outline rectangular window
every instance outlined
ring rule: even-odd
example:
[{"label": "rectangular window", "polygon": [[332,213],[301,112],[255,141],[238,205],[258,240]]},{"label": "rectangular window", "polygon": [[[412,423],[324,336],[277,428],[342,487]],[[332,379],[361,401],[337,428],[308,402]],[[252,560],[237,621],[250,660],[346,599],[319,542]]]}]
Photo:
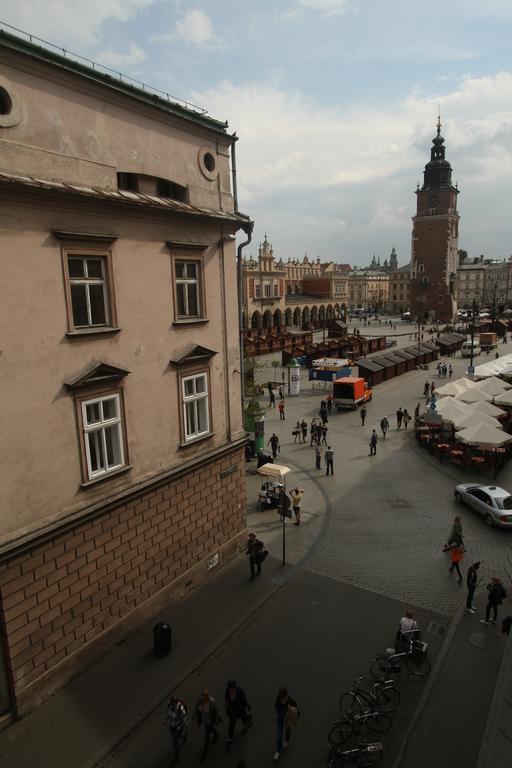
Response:
[{"label": "rectangular window", "polygon": [[265,283],[264,286],[264,296],[267,297],[271,297],[271,286],[269,283]]},{"label": "rectangular window", "polygon": [[104,257],[91,255],[84,256],[75,254],[67,254],[67,273],[69,284],[72,326],[76,329],[96,328],[110,325],[106,271],[106,261]]},{"label": "rectangular window", "polygon": [[202,317],[200,274],[200,261],[195,261],[175,260],[174,265],[175,271],[176,293],[176,311],[177,319],[193,319]]},{"label": "rectangular window", "polygon": [[276,298],[279,294],[278,284],[276,283],[274,283],[274,295]]},{"label": "rectangular window", "polygon": [[186,442],[210,433],[208,379],[207,372],[184,377],[181,380],[182,391],[183,417],[185,443]]},{"label": "rectangular window", "polygon": [[261,298],[261,286],[258,282],[255,287],[255,297],[257,298]]},{"label": "rectangular window", "polygon": [[122,468],[125,464],[125,456],[123,432],[121,402],[119,393],[81,401],[81,409],[87,479],[92,480],[118,469]]}]

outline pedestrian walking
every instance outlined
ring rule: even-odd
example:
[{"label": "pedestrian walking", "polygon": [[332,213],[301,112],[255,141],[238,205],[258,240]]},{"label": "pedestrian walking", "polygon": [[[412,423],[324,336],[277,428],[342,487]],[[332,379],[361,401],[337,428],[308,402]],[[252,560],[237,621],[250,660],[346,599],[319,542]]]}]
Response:
[{"label": "pedestrian walking", "polygon": [[311,419],[310,428],[310,444],[312,447],[315,441],[316,427],[316,418]]},{"label": "pedestrian walking", "polygon": [[423,393],[425,398],[429,398],[430,396],[430,384],[428,380],[425,383],[424,387],[424,391]]},{"label": "pedestrian walking", "polygon": [[333,462],[334,452],[330,445],[328,446],[325,452],[326,477],[328,474],[334,475],[333,466]]},{"label": "pedestrian walking", "polygon": [[453,573],[455,569],[459,577],[458,582],[461,585],[463,580],[459,565],[463,557],[464,553],[464,548],[461,543],[453,544],[450,550],[451,564],[449,571]]},{"label": "pedestrian walking", "polygon": [[320,417],[322,421],[323,426],[324,425],[328,422],[328,418],[327,409],[325,408],[320,410]]},{"label": "pedestrian walking", "polygon": [[435,388],[436,390],[436,385],[434,381],[432,381],[431,384],[430,390],[431,396],[431,398],[434,394]]},{"label": "pedestrian walking", "polygon": [[182,748],[187,741],[188,733],[187,704],[175,694],[172,694],[169,700],[166,715],[166,722],[168,726],[174,751],[173,760],[173,764],[177,764],[179,760]]},{"label": "pedestrian walking", "polygon": [[[487,585],[488,597],[488,603],[487,603],[485,619],[479,620],[484,624],[488,624],[489,622],[496,623],[497,619],[498,606],[502,604],[507,595],[507,593],[499,577],[493,576],[490,583]],[[492,610],[494,618],[489,617]]]},{"label": "pedestrian walking", "polygon": [[449,379],[451,379],[453,375],[453,366],[454,365],[450,364],[448,370],[449,375]]},{"label": "pedestrian walking", "polygon": [[404,412],[400,406],[396,413],[397,429],[400,430],[401,428],[403,417]]},{"label": "pedestrian walking", "polygon": [[444,546],[443,551],[448,551],[453,544],[463,544],[463,535],[462,528],[461,517],[457,515],[454,519],[447,542]]},{"label": "pedestrian walking", "polygon": [[237,720],[240,719],[243,725],[243,735],[246,735],[250,722],[250,713],[251,709],[243,689],[238,686],[234,680],[229,680],[226,685],[225,696],[225,711],[228,718],[228,733],[227,746],[229,747],[232,743]]},{"label": "pedestrian walking", "polygon": [[302,439],[304,444],[305,444],[307,437],[307,431],[308,429],[307,422],[303,419],[300,425],[302,434]]},{"label": "pedestrian walking", "polygon": [[366,417],[367,413],[366,407],[363,405],[360,410],[361,425],[364,427]]},{"label": "pedestrian walking", "polygon": [[271,447],[273,459],[275,460],[277,456],[277,453],[280,452],[280,445],[279,440],[276,434],[274,432],[271,437],[267,443],[267,448],[269,444]]},{"label": "pedestrian walking", "polygon": [[498,351],[496,351],[495,355],[495,359],[498,359],[500,356]]},{"label": "pedestrian walking", "polygon": [[442,363],[440,360],[437,365],[438,377],[440,379],[442,375]]},{"label": "pedestrian walking", "polygon": [[409,423],[411,419],[411,417],[406,408],[405,410],[404,408],[403,417],[404,428],[407,429]]},{"label": "pedestrian walking", "polygon": [[416,407],[415,408],[414,416],[415,422],[415,424],[417,424],[419,420],[420,414],[420,403],[418,402]]},{"label": "pedestrian walking", "polygon": [[373,428],[372,433],[370,439],[369,448],[370,446],[370,451],[369,456],[376,455],[376,453],[378,438],[376,431]]},{"label": "pedestrian walking", "polygon": [[474,614],[476,611],[473,601],[474,595],[478,581],[478,572],[481,561],[477,561],[470,566],[467,573],[466,584],[467,582],[467,590],[466,611]]},{"label": "pedestrian walking", "polygon": [[278,392],[279,396],[279,398],[281,401],[285,399],[284,398],[282,386],[279,386]]},{"label": "pedestrian walking", "polygon": [[287,688],[283,686],[279,690],[275,701],[276,723],[277,736],[276,743],[276,751],[274,755],[274,761],[279,760],[281,752],[289,746],[291,734],[291,727],[296,725],[300,714],[297,702],[289,696]]},{"label": "pedestrian walking", "polygon": [[326,438],[328,430],[328,428],[324,423],[321,428],[321,444],[326,445],[327,445],[327,441]]},{"label": "pedestrian walking", "polygon": [[380,422],[380,428],[381,430],[383,435],[383,439],[387,438],[386,437],[386,434],[389,428],[389,422],[387,418],[388,417],[383,417]]},{"label": "pedestrian walking", "polygon": [[249,533],[246,551],[246,555],[249,555],[250,573],[250,580],[252,581],[255,577],[261,575],[261,565],[266,555],[264,553],[264,545],[262,541],[258,539],[254,533]]},{"label": "pedestrian walking", "polygon": [[278,407],[280,418],[280,420],[285,420],[285,407],[284,400],[281,399],[279,402]]},{"label": "pedestrian walking", "polygon": [[296,487],[290,491],[290,495],[292,502],[292,508],[295,515],[295,520],[294,525],[299,526],[301,522],[300,515],[302,498],[304,494],[304,490],[300,488]]},{"label": "pedestrian walking", "polygon": [[203,749],[200,760],[201,762],[205,760],[211,740],[213,744],[220,737],[216,727],[219,722],[219,712],[214,698],[209,695],[209,691],[205,688],[202,692],[195,709],[195,717],[198,727],[204,726],[204,736]]},{"label": "pedestrian walking", "polygon": [[333,398],[332,393],[329,393],[327,397],[327,410],[329,415],[331,415],[332,411],[332,404]]},{"label": "pedestrian walking", "polygon": [[317,443],[315,447],[315,455],[316,469],[321,469],[322,454],[322,450],[321,445]]},{"label": "pedestrian walking", "polygon": [[301,425],[299,421],[297,421],[292,431],[292,436],[294,436],[294,443],[297,443],[297,440],[300,444],[302,442],[301,438],[302,434]]}]

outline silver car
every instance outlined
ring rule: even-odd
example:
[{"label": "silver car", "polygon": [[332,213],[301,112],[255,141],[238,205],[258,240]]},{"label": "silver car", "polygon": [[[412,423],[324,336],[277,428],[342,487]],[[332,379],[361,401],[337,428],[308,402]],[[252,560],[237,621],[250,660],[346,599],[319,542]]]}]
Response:
[{"label": "silver car", "polygon": [[471,507],[484,516],[485,521],[490,527],[495,526],[506,528],[512,526],[512,496],[508,491],[496,486],[489,486],[479,485],[472,483],[464,483],[456,486],[454,493],[455,499],[459,504],[464,503]]}]

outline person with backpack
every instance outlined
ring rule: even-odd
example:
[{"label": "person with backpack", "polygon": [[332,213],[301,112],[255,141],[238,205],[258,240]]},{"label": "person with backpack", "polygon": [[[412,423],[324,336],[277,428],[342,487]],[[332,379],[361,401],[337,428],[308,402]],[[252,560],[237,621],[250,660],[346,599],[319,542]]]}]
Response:
[{"label": "person with backpack", "polygon": [[[481,619],[480,622],[487,625],[489,622],[496,623],[497,619],[498,606],[502,604],[503,600],[507,597],[507,593],[499,577],[493,576],[490,583],[487,585],[488,595],[488,600],[485,619]],[[490,618],[491,609],[492,610],[494,618]]]},{"label": "person with backpack", "polygon": [[243,734],[246,734],[250,724],[250,707],[243,689],[238,686],[234,680],[229,680],[226,685],[225,696],[225,710],[229,721],[227,746],[229,747],[232,743],[237,719],[241,720],[243,724]]},{"label": "person with backpack", "polygon": [[169,700],[166,716],[166,721],[168,725],[174,750],[174,755],[173,764],[177,764],[180,757],[182,747],[186,743],[188,735],[188,730],[187,707],[186,703],[173,694]]},{"label": "person with backpack", "polygon": [[200,760],[202,762],[206,759],[211,739],[212,743],[218,740],[219,734],[216,727],[221,720],[219,716],[218,708],[214,699],[209,695],[209,691],[205,687],[202,691],[195,708],[195,717],[198,727],[204,726],[204,738],[203,749]]}]

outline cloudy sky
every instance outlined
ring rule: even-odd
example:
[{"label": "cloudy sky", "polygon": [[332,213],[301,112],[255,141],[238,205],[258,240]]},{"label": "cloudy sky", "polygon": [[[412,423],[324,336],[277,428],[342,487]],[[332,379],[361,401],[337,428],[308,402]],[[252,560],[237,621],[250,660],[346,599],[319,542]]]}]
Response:
[{"label": "cloudy sky", "polygon": [[240,208],[254,218],[256,244],[267,232],[277,255],[286,258],[307,255],[357,264],[368,264],[374,252],[384,259],[395,244],[401,265],[409,261],[411,218],[415,210],[414,191],[428,157],[439,104],[447,150],[460,189],[459,204],[461,219],[459,244],[473,256],[506,257],[512,254],[510,189],[512,178],[512,60],[510,56],[512,0],[289,0],[19,0],[0,0],[1,20],[143,80],[149,84],[205,107],[214,118],[225,119],[240,138],[237,148]]}]

